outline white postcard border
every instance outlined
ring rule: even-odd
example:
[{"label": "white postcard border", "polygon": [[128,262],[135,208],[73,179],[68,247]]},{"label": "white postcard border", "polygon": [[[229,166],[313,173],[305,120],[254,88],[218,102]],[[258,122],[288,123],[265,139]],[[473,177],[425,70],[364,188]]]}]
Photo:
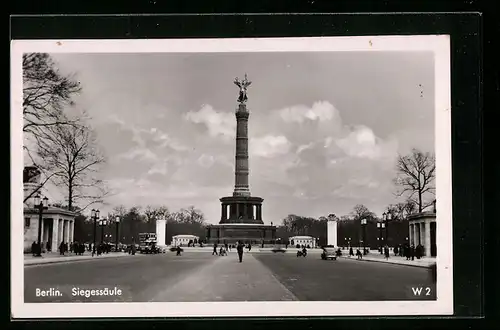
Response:
[{"label": "white postcard border", "polygon": [[[419,315],[453,315],[452,214],[451,164],[451,118],[450,41],[448,35],[428,35],[424,36],[373,36],[351,37],[283,38],[207,39],[119,40],[15,40],[11,42],[11,279],[11,317],[16,318],[79,318],[102,317],[222,317],[321,316],[374,316]],[[137,303],[24,303],[23,206],[22,197],[23,193],[22,174],[23,167],[22,102],[22,54],[28,52],[67,53],[149,53],[172,52],[181,53],[212,52],[287,52],[292,51],[300,52],[365,51],[424,51],[433,52],[435,56],[435,125],[436,150],[437,244],[438,248],[437,265],[437,301],[359,301],[241,302],[187,302]]]}]

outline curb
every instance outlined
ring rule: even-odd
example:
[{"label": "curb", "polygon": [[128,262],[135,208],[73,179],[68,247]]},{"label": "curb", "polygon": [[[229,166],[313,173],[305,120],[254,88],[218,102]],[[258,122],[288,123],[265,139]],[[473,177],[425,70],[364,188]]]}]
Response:
[{"label": "curb", "polygon": [[358,260],[358,259],[341,256],[340,258],[350,260],[356,261],[375,262],[383,263],[388,264],[403,266],[415,267],[420,268],[431,268],[434,264],[429,265],[415,264],[404,264],[386,261],[387,260],[376,260],[362,259]]},{"label": "curb", "polygon": [[78,262],[94,260],[101,260],[106,259],[119,258],[127,256],[128,255],[115,255],[117,256],[112,256],[101,258],[103,257],[92,257],[73,259],[68,260],[68,259],[63,258],[59,258],[51,260],[39,260],[35,259],[35,262],[28,262],[24,261],[24,266],[40,265],[57,263],[70,262]]}]

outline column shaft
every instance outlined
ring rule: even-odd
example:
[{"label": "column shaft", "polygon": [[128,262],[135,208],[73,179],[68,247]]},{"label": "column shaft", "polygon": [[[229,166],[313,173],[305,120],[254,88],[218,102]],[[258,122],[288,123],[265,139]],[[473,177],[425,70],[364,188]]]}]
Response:
[{"label": "column shaft", "polygon": [[425,224],[425,255],[428,257],[432,256],[431,255],[431,251],[430,226],[430,221],[426,221]]}]

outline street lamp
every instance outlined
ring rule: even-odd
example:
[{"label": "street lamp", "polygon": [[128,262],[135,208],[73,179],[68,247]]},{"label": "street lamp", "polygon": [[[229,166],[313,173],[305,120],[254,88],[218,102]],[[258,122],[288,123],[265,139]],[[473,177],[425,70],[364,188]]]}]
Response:
[{"label": "street lamp", "polygon": [[98,220],[100,215],[100,211],[98,210],[92,209],[91,212],[91,217],[93,221],[93,243],[92,256],[94,256],[96,252],[96,248],[95,247],[96,243],[97,227],[97,220]]},{"label": "street lamp", "polygon": [[345,238],[345,240],[347,243],[347,247],[350,248],[350,244],[351,238],[349,237],[350,238]]},{"label": "street lamp", "polygon": [[385,240],[387,245],[388,243],[388,225],[389,223],[392,219],[393,218],[392,213],[388,212],[387,213],[385,219]]},{"label": "street lamp", "polygon": [[[377,222],[377,227],[379,230],[379,236],[378,240],[379,242],[379,250],[381,254],[383,253],[382,248],[382,243],[383,239],[382,234],[382,229],[386,228],[385,227],[385,223],[383,222]],[[383,218],[385,221],[386,214],[387,213],[383,213]]]},{"label": "street lamp", "polygon": [[115,252],[118,252],[118,248],[119,234],[119,226],[120,218],[121,217],[117,216],[115,218],[116,229],[116,233],[115,238],[116,236],[115,247]]},{"label": "street lamp", "polygon": [[38,243],[36,256],[41,258],[42,247],[41,240],[42,230],[41,232],[43,217],[43,210],[47,210],[48,208],[48,198],[46,197],[45,196],[42,200],[38,194],[34,198],[34,208],[38,210],[39,214],[38,233]]},{"label": "street lamp", "polygon": [[366,239],[366,231],[367,219],[365,218],[366,219],[361,219],[361,225],[363,229],[362,236],[363,234],[363,255],[366,255],[365,241]]},{"label": "street lamp", "polygon": [[101,227],[101,244],[105,243],[104,242],[104,231],[106,224],[107,226],[107,221],[106,219],[102,219],[99,223],[99,224]]}]

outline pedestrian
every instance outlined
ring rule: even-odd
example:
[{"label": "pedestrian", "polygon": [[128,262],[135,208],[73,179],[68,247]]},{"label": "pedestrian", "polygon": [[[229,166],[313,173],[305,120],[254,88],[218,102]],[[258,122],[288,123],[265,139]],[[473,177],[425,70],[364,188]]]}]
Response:
[{"label": "pedestrian", "polygon": [[351,246],[349,249],[349,257],[354,256],[353,249]]},{"label": "pedestrian", "polygon": [[356,254],[358,260],[361,260],[362,258],[362,254],[360,250],[358,248]]},{"label": "pedestrian", "polygon": [[61,242],[59,248],[60,255],[64,255],[65,249],[64,251],[65,246],[64,242]]},{"label": "pedestrian", "polygon": [[37,252],[36,246],[37,246],[36,242],[34,241],[31,246],[31,251],[33,256],[35,256]]},{"label": "pedestrian", "polygon": [[182,250],[180,246],[177,246],[176,251],[176,256],[181,256],[181,252]]},{"label": "pedestrian", "polygon": [[387,259],[389,259],[389,255],[390,251],[388,246],[386,245],[384,249],[385,259],[389,260]]},{"label": "pedestrian", "polygon": [[398,246],[395,246],[394,249],[394,255],[397,256],[399,251],[398,248]]},{"label": "pedestrian", "polygon": [[217,250],[217,244],[215,243],[213,247],[213,251],[212,255],[218,255]]},{"label": "pedestrian", "polygon": [[412,261],[414,261],[415,257],[415,246],[413,245],[411,245],[410,250],[410,256]]},{"label": "pedestrian", "polygon": [[237,246],[237,251],[240,264],[242,261],[244,245],[240,242],[239,242]]}]

